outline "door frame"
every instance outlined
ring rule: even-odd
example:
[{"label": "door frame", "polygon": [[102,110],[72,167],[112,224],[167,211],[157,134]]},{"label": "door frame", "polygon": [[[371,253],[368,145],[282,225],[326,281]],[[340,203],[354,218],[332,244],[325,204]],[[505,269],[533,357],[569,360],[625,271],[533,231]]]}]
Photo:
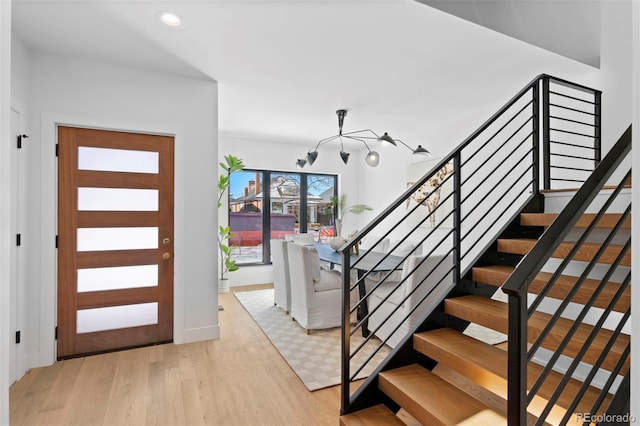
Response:
[{"label": "door frame", "polygon": [[185,342],[184,305],[184,287],[182,277],[184,273],[184,261],[185,245],[183,227],[186,212],[184,207],[185,201],[184,191],[176,190],[184,186],[184,168],[179,166],[183,163],[184,154],[179,133],[156,125],[142,125],[136,121],[100,119],[54,113],[43,113],[40,121],[41,159],[41,210],[40,219],[41,233],[40,256],[41,260],[40,281],[40,289],[39,358],[33,363],[38,366],[52,365],[57,360],[55,332],[57,320],[57,251],[55,244],[58,221],[57,215],[58,177],[56,150],[58,126],[80,127],[174,137],[175,142],[174,149],[174,250],[177,254],[174,258],[174,313],[173,338],[175,344]]},{"label": "door frame", "polygon": [[[174,185],[174,137],[80,127],[58,126],[58,292],[57,355],[59,359],[173,341],[173,297]],[[86,185],[101,188],[152,188],[158,191],[157,211],[107,211],[102,212],[106,222],[92,212],[79,210],[80,199],[75,190]],[[144,265],[150,263],[158,267],[156,286],[118,287],[84,293],[75,288],[82,268]],[[151,173],[110,170],[82,170],[78,165],[80,147],[93,147],[101,149],[131,149],[135,152],[152,152],[157,154],[157,172]],[[156,323],[132,325],[111,329],[102,322],[100,329],[89,333],[78,332],[76,328],[77,315],[86,308],[124,307],[132,303],[156,303]],[[99,228],[103,230],[130,226],[155,227],[157,234],[151,247],[94,249],[87,252],[80,250],[76,241],[76,232],[84,228]],[[119,182],[125,176],[125,182]]]}]

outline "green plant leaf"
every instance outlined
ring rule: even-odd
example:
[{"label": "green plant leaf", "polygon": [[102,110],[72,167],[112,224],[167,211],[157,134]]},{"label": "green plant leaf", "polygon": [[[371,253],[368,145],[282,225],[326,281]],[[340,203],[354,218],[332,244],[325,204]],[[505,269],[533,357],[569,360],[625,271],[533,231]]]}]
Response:
[{"label": "green plant leaf", "polygon": [[[217,204],[220,209],[223,205],[223,201],[224,192],[228,190],[230,183],[230,174],[242,170],[244,166],[242,160],[231,154],[223,156],[224,160],[219,162],[220,167],[227,173],[220,174],[218,181],[218,197]],[[230,226],[224,226],[220,225],[218,235],[218,243],[221,254],[221,260],[220,277],[225,278],[227,272],[234,271],[239,269],[235,260],[230,259],[230,255],[235,248],[223,243],[232,237]]]},{"label": "green plant leaf", "polygon": [[369,211],[373,210],[372,208],[367,205],[363,204],[358,204],[351,206],[349,209],[350,212],[354,214],[361,214],[365,211]]}]

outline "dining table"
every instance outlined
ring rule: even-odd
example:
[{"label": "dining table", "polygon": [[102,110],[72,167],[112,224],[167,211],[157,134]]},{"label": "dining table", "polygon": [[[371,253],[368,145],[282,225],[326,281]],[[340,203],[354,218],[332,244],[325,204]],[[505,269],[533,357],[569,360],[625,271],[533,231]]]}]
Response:
[{"label": "dining table", "polygon": [[[405,258],[382,252],[359,249],[357,253],[350,254],[350,262],[351,268],[357,270],[358,282],[358,289],[359,297],[362,301],[357,310],[357,320],[362,323],[362,337],[368,337],[370,333],[368,326],[368,306],[366,296],[367,291],[363,277],[368,271],[375,272],[386,272],[401,269]],[[335,251],[329,244],[317,243],[314,246],[321,261],[327,262],[332,266],[342,264],[342,253]]]}]

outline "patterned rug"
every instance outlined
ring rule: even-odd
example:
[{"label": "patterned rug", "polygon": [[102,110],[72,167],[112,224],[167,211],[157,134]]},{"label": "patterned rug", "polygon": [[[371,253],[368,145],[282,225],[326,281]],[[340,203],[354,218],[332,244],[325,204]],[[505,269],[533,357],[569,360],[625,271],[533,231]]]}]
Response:
[{"label": "patterned rug", "polygon": [[[314,330],[308,336],[304,329],[281,309],[275,306],[273,289],[260,290],[234,293],[236,297],[261,328],[265,334],[308,389],[312,391],[340,384],[341,348],[341,328],[335,328],[323,330]],[[364,378],[378,365],[390,351],[385,345],[357,377]],[[368,347],[373,349],[381,343],[377,338],[372,338],[352,361],[352,365],[360,365],[369,356]],[[363,338],[356,334],[351,338],[352,348],[361,343]]]}]

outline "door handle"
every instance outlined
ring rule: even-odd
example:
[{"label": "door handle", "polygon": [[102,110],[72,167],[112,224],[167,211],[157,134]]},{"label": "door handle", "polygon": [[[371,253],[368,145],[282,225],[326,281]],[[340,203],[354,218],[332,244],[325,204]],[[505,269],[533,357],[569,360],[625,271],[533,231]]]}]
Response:
[{"label": "door handle", "polygon": [[169,260],[171,258],[171,254],[168,252],[166,252],[162,254],[162,258],[165,260]]},{"label": "door handle", "polygon": [[165,245],[165,246],[170,244],[171,240],[168,238],[164,238],[162,241],[163,245]]}]

